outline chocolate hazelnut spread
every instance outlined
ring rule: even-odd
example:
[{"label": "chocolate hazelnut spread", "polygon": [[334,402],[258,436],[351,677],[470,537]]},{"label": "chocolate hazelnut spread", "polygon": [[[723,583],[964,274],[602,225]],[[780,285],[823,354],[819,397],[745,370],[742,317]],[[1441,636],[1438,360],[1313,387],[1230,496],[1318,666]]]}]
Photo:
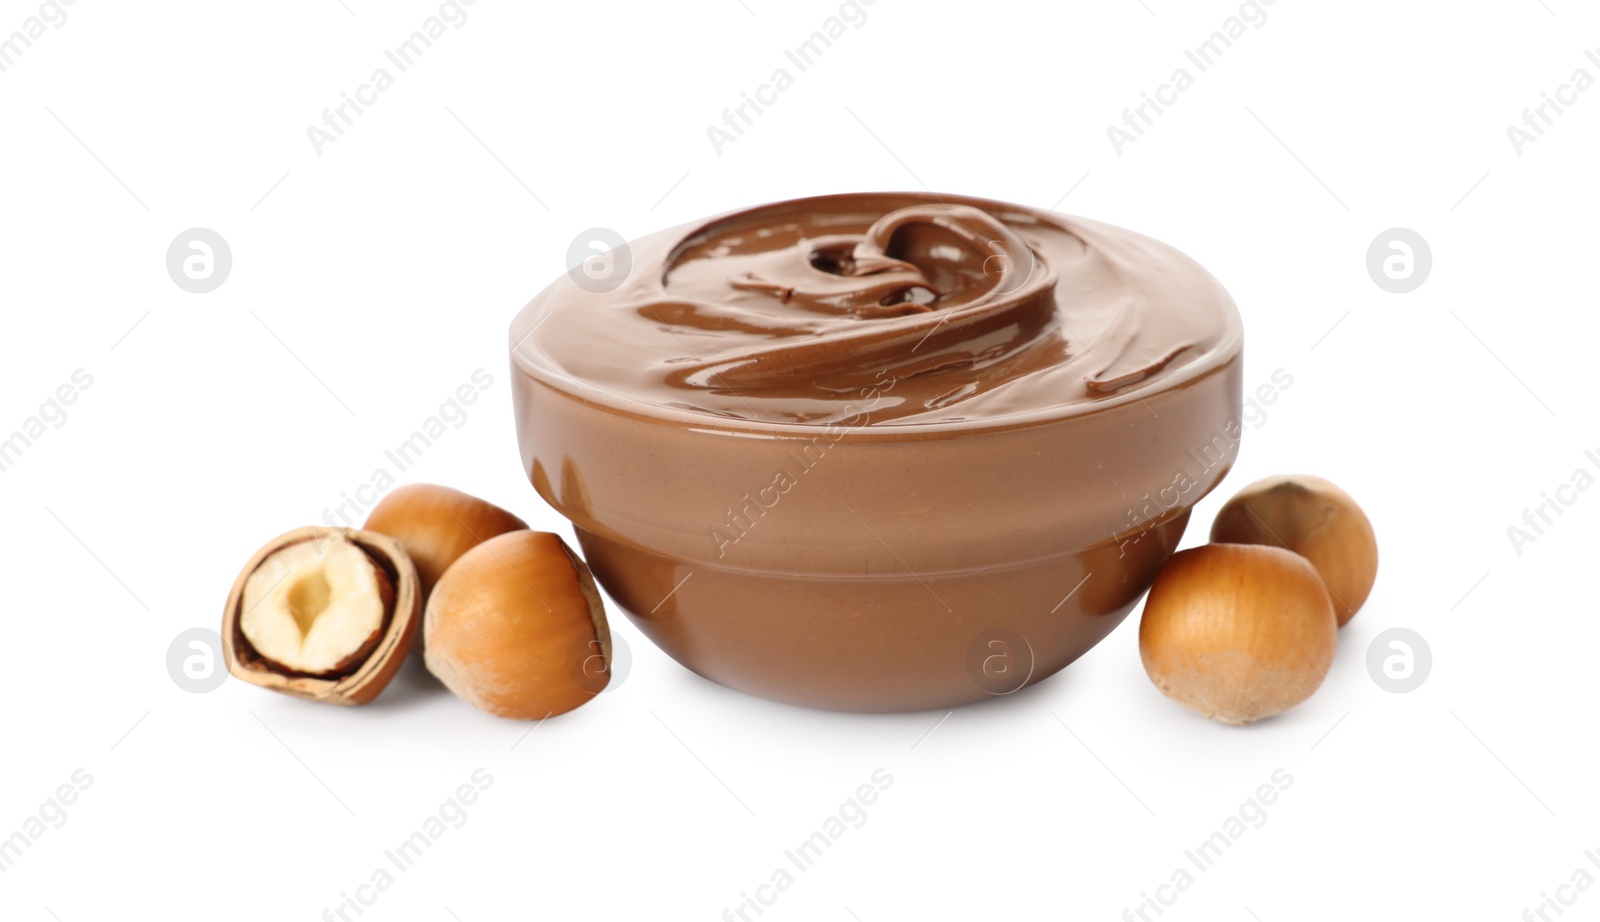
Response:
[{"label": "chocolate hazelnut spread", "polygon": [[650,638],[691,669],[733,688],[793,703],[849,710],[901,710],[948,706],[997,694],[988,647],[1001,637],[1019,686],[1051,675],[1098,642],[1134,606],[1180,538],[1190,509],[1231,467],[1239,438],[1241,323],[1232,301],[1216,280],[1177,250],[1126,230],[1013,205],[956,196],[892,193],[838,195],[772,204],[653,234],[630,244],[631,276],[616,290],[597,294],[563,276],[533,300],[511,325],[514,391],[524,466],[539,493],[573,523],[596,577]]},{"label": "chocolate hazelnut spread", "polygon": [[904,194],[835,196],[766,206],[694,227],[655,234],[633,245],[633,279],[603,298],[573,286],[554,286],[533,303],[539,323],[518,352],[528,360],[626,402],[752,421],[817,424],[856,421],[863,390],[891,376],[898,385],[871,413],[872,426],[993,422],[1052,414],[1110,399],[1134,400],[1135,385],[1204,371],[1237,343],[1239,331],[1231,302],[1216,281],[1180,253],[1146,238],[1088,221],[954,198]]}]

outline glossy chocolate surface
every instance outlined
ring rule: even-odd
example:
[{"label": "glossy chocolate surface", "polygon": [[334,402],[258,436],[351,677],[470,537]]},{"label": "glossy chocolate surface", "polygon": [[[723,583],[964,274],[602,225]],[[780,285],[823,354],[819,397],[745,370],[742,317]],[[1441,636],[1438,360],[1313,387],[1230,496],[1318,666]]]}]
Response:
[{"label": "glossy chocolate surface", "polygon": [[1238,318],[1222,288],[1192,261],[1154,241],[1088,221],[1046,215],[1013,206],[909,195],[854,195],[781,203],[649,237],[632,245],[633,277],[619,290],[601,297],[559,282],[534,301],[536,316],[545,318],[517,351],[529,363],[633,403],[747,421],[856,424],[861,391],[890,377],[899,384],[872,412],[872,426],[991,424],[1081,409],[1213,367],[1239,340]]}]

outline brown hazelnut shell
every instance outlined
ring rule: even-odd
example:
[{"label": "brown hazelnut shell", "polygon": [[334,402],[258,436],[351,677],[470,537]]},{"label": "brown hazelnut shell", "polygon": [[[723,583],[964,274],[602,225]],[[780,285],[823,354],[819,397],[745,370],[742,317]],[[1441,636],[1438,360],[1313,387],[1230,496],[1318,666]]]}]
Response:
[{"label": "brown hazelnut shell", "polygon": [[595,697],[610,679],[608,671],[591,682],[576,675],[575,662],[597,647],[610,665],[611,641],[605,610],[587,565],[554,533],[523,530],[492,537],[465,553],[441,578],[427,604],[425,661],[430,671],[453,692],[482,711],[510,719],[538,720],[570,711]]},{"label": "brown hazelnut shell", "polygon": [[424,607],[434,586],[446,570],[465,553],[485,540],[507,532],[528,529],[527,523],[513,513],[477,497],[452,488],[426,483],[413,483],[400,486],[389,492],[371,511],[362,527],[366,530],[388,535],[400,541],[417,567]]},{"label": "brown hazelnut shell", "polygon": [[1228,724],[1243,725],[1290,710],[1312,696],[1333,666],[1339,628],[1333,604],[1308,560],[1290,551],[1269,545],[1210,544],[1178,552],[1163,568],[1147,598],[1139,629],[1140,658],[1152,682],[1167,696],[1202,715]]},{"label": "brown hazelnut shell", "polygon": [[1348,623],[1366,602],[1374,586],[1378,568],[1378,549],[1372,524],[1360,505],[1345,491],[1322,477],[1301,474],[1266,477],[1244,487],[1219,510],[1210,532],[1211,542],[1282,547],[1309,560],[1330,596],[1341,627]]}]

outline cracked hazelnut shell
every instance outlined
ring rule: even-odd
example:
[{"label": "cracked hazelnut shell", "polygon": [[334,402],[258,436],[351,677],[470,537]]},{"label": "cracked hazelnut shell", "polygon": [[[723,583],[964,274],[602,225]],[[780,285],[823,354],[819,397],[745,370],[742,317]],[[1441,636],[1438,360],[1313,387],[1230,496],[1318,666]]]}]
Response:
[{"label": "cracked hazelnut shell", "polygon": [[[237,578],[225,604],[221,634],[225,661],[231,674],[252,684],[297,697],[343,705],[368,704],[390,682],[402,664],[420,623],[421,605],[416,569],[400,543],[391,537],[364,530],[311,526],[285,533],[256,551]],[[378,605],[378,618],[372,619],[372,605]]]}]

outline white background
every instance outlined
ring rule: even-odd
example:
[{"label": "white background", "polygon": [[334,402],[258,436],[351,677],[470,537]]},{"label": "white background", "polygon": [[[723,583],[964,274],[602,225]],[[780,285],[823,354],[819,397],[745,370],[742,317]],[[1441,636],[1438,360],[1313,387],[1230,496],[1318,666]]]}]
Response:
[{"label": "white background", "polygon": [[[881,0],[719,157],[705,134],[838,7],[771,0],[541,5],[482,0],[320,157],[305,134],[437,8],[436,3],[315,0],[257,4],[78,2],[0,76],[1,433],[10,433],[80,367],[94,378],[67,416],[0,476],[4,629],[0,645],[0,837],[12,834],[80,767],[94,782],[0,878],[0,915],[9,920],[322,919],[480,767],[495,779],[467,815],[360,918],[475,922],[514,918],[718,919],[752,893],[880,767],[894,784],[760,919],[1123,918],[1280,767],[1294,783],[1163,919],[1520,918],[1600,849],[1592,740],[1597,612],[1591,588],[1600,491],[1588,491],[1519,555],[1505,530],[1600,452],[1594,397],[1597,90],[1588,91],[1519,157],[1505,131],[1600,49],[1600,16],[1574,0],[1450,4],[1281,0],[1120,157],[1105,134],[1238,7],[1227,2],[945,3]],[[413,667],[368,709],[321,707],[234,682],[193,695],[168,678],[166,649],[183,629],[215,626],[234,573],[263,541],[319,520],[478,367],[495,379],[471,413],[404,475],[480,494],[572,539],[518,472],[504,334],[518,308],[561,271],[573,236],[598,225],[631,237],[741,205],[835,191],[924,187],[1094,216],[1153,235],[1193,255],[1228,286],[1246,318],[1247,389],[1283,368],[1294,381],[1247,437],[1235,473],[1196,512],[1187,543],[1200,542],[1221,500],[1258,475],[1306,470],[1338,481],[1370,511],[1381,542],[1382,574],[1320,693],[1297,711],[1243,731],[1201,720],[1159,695],[1139,667],[1135,615],[1075,666],[1023,694],[946,714],[855,716],[798,710],[728,692],[677,667],[614,611],[635,663],[616,691],[536,729],[477,713]],[[1415,693],[1388,694],[1367,675],[1367,645],[1395,625],[1418,630],[1433,648],[1434,672]],[[197,225],[222,233],[233,249],[232,275],[209,295],[180,291],[164,269],[168,243]],[[1364,268],[1369,242],[1399,225],[1432,244],[1433,274],[1410,295],[1380,291]],[[20,26],[38,4],[3,0],[0,35]],[[1580,918],[1600,913],[1600,891],[1565,890]]]}]

